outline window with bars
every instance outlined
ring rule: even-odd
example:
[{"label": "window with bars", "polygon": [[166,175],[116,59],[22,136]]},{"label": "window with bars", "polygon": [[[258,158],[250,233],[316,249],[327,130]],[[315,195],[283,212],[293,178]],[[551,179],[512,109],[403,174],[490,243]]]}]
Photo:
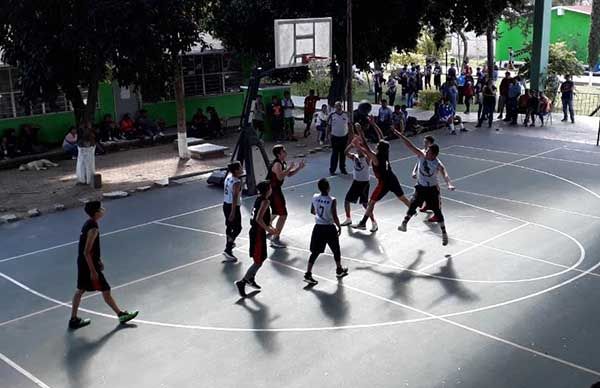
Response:
[{"label": "window with bars", "polygon": [[[0,66],[0,119],[8,119],[20,117],[25,117],[29,116],[72,111],[73,107],[64,94],[60,94],[53,104],[38,102],[26,104],[21,104],[20,99],[23,93],[18,89],[16,80],[17,74],[16,69],[8,66]],[[87,90],[83,90],[82,95],[85,101],[87,98]]]}]

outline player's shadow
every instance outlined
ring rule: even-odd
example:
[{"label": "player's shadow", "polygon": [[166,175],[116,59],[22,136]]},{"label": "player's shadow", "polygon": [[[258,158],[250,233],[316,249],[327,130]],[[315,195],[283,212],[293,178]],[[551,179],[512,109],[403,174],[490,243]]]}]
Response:
[{"label": "player's shadow", "polygon": [[370,252],[374,252],[379,254],[386,255],[385,249],[384,248],[376,237],[377,232],[370,232],[367,234],[362,231],[355,230],[350,226],[347,230],[348,236],[355,239],[360,240],[364,246],[364,249],[360,253]]},{"label": "player's shadow", "polygon": [[[238,305],[243,307],[251,316],[252,320],[252,328],[258,330],[253,332],[257,341],[267,353],[272,353],[278,351],[278,346],[276,340],[276,332],[270,331],[265,331],[262,329],[269,329],[270,323],[279,318],[279,315],[272,316],[269,307],[255,298],[259,291],[254,291],[250,293],[249,292],[246,298],[241,298],[235,303]],[[255,307],[255,308],[248,306],[251,302]]]},{"label": "player's shadow", "polygon": [[284,276],[289,277],[293,277],[297,275],[297,271],[293,270],[285,265],[292,266],[300,260],[296,257],[290,259],[290,254],[288,250],[282,249],[276,249],[273,253],[269,258],[273,263],[271,267],[275,269],[276,272]]},{"label": "player's shadow", "polygon": [[[89,381],[89,377],[87,376],[88,368],[92,368],[97,369],[96,365],[87,365],[97,354],[106,343],[116,334],[122,330],[137,327],[137,325],[132,323],[126,324],[118,324],[115,328],[96,339],[88,339],[83,332],[79,334],[73,331],[69,330],[65,338],[65,342],[66,352],[63,360],[63,364],[67,374],[70,386],[74,388],[78,388],[86,386]],[[86,330],[85,328],[79,330]]]},{"label": "player's shadow", "polygon": [[[445,291],[445,294],[436,299],[430,304],[429,308],[436,306],[448,298],[455,297],[466,303],[478,300],[479,298],[476,294],[469,290],[459,281],[451,280],[454,279],[460,279],[454,265],[452,255],[446,255],[447,260],[445,265],[441,266],[438,272],[434,273],[431,273],[432,276],[426,276],[425,279],[439,281]],[[448,278],[450,279],[445,279],[439,278],[440,277]],[[433,276],[439,276],[439,277],[432,277]]]},{"label": "player's shadow", "polygon": [[426,278],[427,276],[417,274],[419,273],[414,272],[420,264],[423,256],[425,252],[423,250],[419,250],[415,259],[406,269],[399,272],[387,272],[381,271],[371,266],[356,267],[357,270],[366,270],[385,277],[391,280],[393,293],[390,299],[394,300],[399,299],[408,302],[412,301],[411,291],[408,284],[415,278]]},{"label": "player's shadow", "polygon": [[238,261],[239,262],[233,263],[223,263],[223,267],[221,272],[225,278],[229,283],[231,283],[241,278],[242,263]]},{"label": "player's shadow", "polygon": [[304,289],[314,294],[320,302],[320,306],[324,314],[333,322],[335,326],[341,326],[347,321],[350,308],[350,305],[347,300],[342,281],[338,281],[337,287],[334,293],[329,293],[316,288],[314,285],[308,285],[304,287]]}]

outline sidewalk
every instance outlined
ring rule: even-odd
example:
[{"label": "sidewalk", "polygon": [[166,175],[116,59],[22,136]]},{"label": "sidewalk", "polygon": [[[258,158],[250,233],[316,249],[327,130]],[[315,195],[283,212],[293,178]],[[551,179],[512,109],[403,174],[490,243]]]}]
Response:
[{"label": "sidewalk", "polygon": [[[230,147],[225,158],[181,161],[173,144],[168,144],[139,148],[96,156],[96,172],[102,175],[102,189],[96,189],[87,185],[77,185],[75,174],[76,160],[65,160],[58,163],[59,167],[41,171],[0,170],[0,217],[13,214],[21,218],[26,217],[29,210],[37,208],[42,214],[55,211],[54,204],[62,204],[66,208],[81,206],[84,201],[94,199],[102,199],[102,194],[116,191],[135,192],[137,188],[152,189],[160,187],[155,182],[182,175],[205,172],[226,166],[229,161],[238,138],[238,133],[234,132],[224,139],[210,140],[211,143]],[[302,138],[303,127],[302,123],[296,123],[297,143],[286,143],[290,150],[290,156],[295,156],[302,153],[308,155],[310,149],[318,146],[314,130],[308,139]],[[265,146],[269,151],[274,143],[267,141]]]}]

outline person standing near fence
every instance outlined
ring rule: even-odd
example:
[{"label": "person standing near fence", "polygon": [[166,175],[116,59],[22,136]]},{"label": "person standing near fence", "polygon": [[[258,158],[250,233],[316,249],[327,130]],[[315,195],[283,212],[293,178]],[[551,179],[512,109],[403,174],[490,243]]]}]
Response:
[{"label": "person standing near fence", "polygon": [[574,99],[575,86],[572,80],[570,75],[565,75],[565,80],[560,87],[562,104],[563,112],[563,117],[562,122],[567,122],[568,118],[567,114],[569,114],[572,123],[575,124],[574,105],[573,97]]},{"label": "person standing near fence", "polygon": [[95,160],[96,138],[94,130],[92,127],[89,121],[81,124],[78,130],[77,139],[77,151],[78,155],[76,167],[76,173],[78,184],[92,184],[95,172]]},{"label": "person standing near fence", "polygon": [[349,121],[346,113],[342,109],[342,103],[338,101],[335,104],[335,110],[330,115],[328,119],[328,132],[331,133],[331,141],[332,153],[330,163],[330,174],[335,176],[339,161],[339,168],[342,174],[347,174],[345,162],[345,151],[348,141]]},{"label": "person standing near fence", "polygon": [[291,97],[289,91],[284,91],[284,98],[282,102],[283,111],[284,115],[284,127],[285,139],[291,141],[298,141],[294,136],[294,112],[295,106]]}]

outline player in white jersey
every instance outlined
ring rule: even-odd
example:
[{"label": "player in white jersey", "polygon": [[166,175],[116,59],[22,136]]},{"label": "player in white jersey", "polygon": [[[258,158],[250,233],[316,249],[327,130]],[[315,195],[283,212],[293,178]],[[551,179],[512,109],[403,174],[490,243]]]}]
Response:
[{"label": "player in white jersey", "polygon": [[396,133],[406,145],[418,158],[417,173],[417,183],[407,214],[398,230],[403,231],[407,231],[407,224],[412,216],[416,215],[416,209],[425,202],[433,212],[439,223],[442,233],[442,243],[444,246],[448,244],[448,236],[446,231],[444,219],[440,205],[440,191],[438,183],[437,175],[441,173],[451,191],[455,189],[448,175],[445,167],[438,158],[439,148],[438,144],[432,144],[425,152],[417,148],[410,140],[400,133]]},{"label": "player in white jersey", "polygon": [[232,251],[235,245],[235,240],[242,230],[240,206],[241,202],[241,182],[242,168],[240,162],[236,161],[229,164],[228,169],[229,172],[224,183],[224,195],[223,212],[225,217],[226,233],[226,246],[223,254],[226,258],[225,262],[238,262]]},{"label": "player in white jersey", "polygon": [[[346,220],[340,226],[348,226],[352,224],[351,213],[351,204],[359,202],[366,209],[369,201],[370,179],[370,173],[369,171],[371,163],[364,153],[360,148],[355,147],[357,153],[352,153],[351,151],[354,146],[351,142],[346,148],[345,152],[349,159],[353,161],[354,166],[353,171],[353,181],[346,195],[344,205],[346,216]],[[371,232],[378,231],[378,226],[372,213],[370,217],[372,224]],[[360,126],[360,124],[354,124],[356,125]]]},{"label": "player in white jersey", "polygon": [[[424,144],[423,152],[427,152],[427,150],[431,145],[435,144],[435,139],[433,136],[429,135],[423,138],[423,146]],[[412,174],[412,178],[416,180],[417,179],[418,167],[418,163],[416,163],[413,169]],[[419,211],[425,213],[429,211],[430,210],[428,207],[426,202],[425,201]],[[438,222],[437,216],[433,215],[427,219],[427,222]]]},{"label": "player in white jersey", "polygon": [[337,213],[337,203],[335,198],[329,195],[330,189],[330,185],[326,178],[321,178],[318,183],[320,194],[314,194],[311,205],[311,213],[315,215],[315,224],[311,237],[310,248],[311,254],[308,263],[307,271],[304,277],[304,281],[310,284],[314,285],[318,283],[312,276],[312,268],[319,254],[324,252],[326,245],[328,245],[333,254],[336,265],[336,277],[341,278],[348,274],[348,269],[341,266],[341,254],[339,242],[339,236],[341,232],[341,228]]}]

